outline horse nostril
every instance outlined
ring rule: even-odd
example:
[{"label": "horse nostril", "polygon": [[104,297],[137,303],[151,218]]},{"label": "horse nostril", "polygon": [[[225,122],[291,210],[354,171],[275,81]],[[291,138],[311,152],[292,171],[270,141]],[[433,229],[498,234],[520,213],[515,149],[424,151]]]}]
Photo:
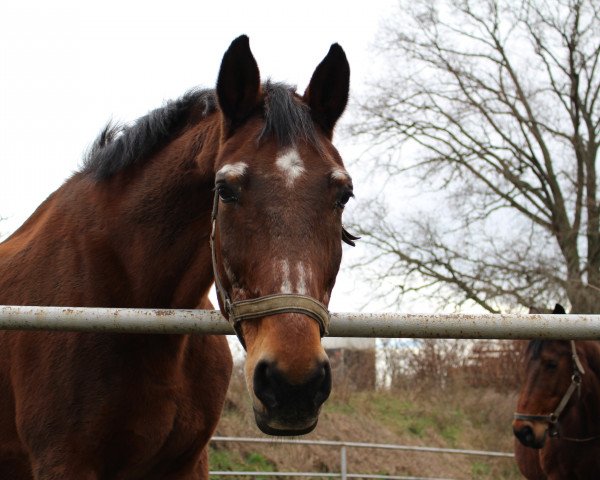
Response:
[{"label": "horse nostril", "polygon": [[523,435],[526,442],[530,445],[534,443],[535,439],[534,433],[532,428],[528,426],[524,429]]},{"label": "horse nostril", "polygon": [[255,396],[260,400],[266,409],[271,410],[282,408],[293,408],[301,410],[313,411],[322,405],[329,396],[331,389],[331,370],[328,360],[321,363],[312,373],[309,379],[301,384],[291,384],[277,367],[275,363],[263,360],[256,364],[253,379],[253,387]]},{"label": "horse nostril", "polygon": [[315,407],[318,407],[324,403],[330,395],[332,383],[331,369],[330,366],[329,361],[326,360],[319,369],[318,373],[318,377],[317,381],[319,382],[315,392],[314,399],[313,399]]},{"label": "horse nostril", "polygon": [[274,377],[274,366],[266,361],[261,361],[256,365],[254,374],[253,383],[254,392],[256,396],[267,408],[272,409],[277,407],[276,381]]},{"label": "horse nostril", "polygon": [[521,429],[513,431],[515,435],[523,445],[528,446],[533,445],[535,440],[535,435],[534,437],[533,429],[529,426],[523,426]]}]

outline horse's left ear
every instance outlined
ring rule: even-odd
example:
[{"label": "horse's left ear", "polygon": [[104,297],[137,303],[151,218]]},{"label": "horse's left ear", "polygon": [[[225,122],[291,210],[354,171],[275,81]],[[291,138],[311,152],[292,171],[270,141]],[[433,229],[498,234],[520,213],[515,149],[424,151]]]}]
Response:
[{"label": "horse's left ear", "polygon": [[304,100],[309,105],[313,119],[323,130],[328,137],[332,137],[334,126],[346,107],[349,94],[350,68],[345,53],[341,46],[336,43],[331,46],[323,61],[318,65],[304,94]]},{"label": "horse's left ear", "polygon": [[258,104],[260,99],[260,76],[258,67],[249,45],[249,39],[246,35],[242,35],[233,41],[224,55],[219,72],[216,89],[219,106],[223,115],[226,133],[229,134],[249,116]]}]

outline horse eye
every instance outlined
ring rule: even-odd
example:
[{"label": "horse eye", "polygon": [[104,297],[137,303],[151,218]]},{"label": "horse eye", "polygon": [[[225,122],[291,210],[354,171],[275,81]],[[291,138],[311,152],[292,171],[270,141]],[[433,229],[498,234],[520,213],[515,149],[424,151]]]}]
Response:
[{"label": "horse eye", "polygon": [[353,191],[351,189],[347,189],[343,191],[341,195],[336,202],[336,206],[339,208],[343,209],[350,199],[350,198],[354,197]]},{"label": "horse eye", "polygon": [[238,198],[235,192],[228,186],[225,184],[221,183],[216,186],[217,192],[221,200],[225,203],[230,203],[237,202]]},{"label": "horse eye", "polygon": [[555,370],[558,366],[558,362],[551,360],[549,361],[547,361],[545,365],[546,369],[551,370]]}]

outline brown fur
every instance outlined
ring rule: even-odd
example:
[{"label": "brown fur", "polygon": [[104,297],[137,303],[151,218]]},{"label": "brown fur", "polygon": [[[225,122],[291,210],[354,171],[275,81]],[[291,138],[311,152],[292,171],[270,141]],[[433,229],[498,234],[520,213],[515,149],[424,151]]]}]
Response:
[{"label": "brown fur", "polygon": [[518,439],[514,439],[514,450],[515,460],[522,475],[529,480],[545,480],[548,478],[544,473],[541,467],[540,456],[540,452],[539,450],[527,447],[520,443]]},{"label": "brown fur", "polygon": [[[141,149],[148,155],[94,176],[93,161],[50,196],[24,224],[0,246],[0,304],[11,305],[182,308],[211,308],[207,295],[213,280],[209,240],[215,171],[241,160],[250,165],[238,204],[220,206],[217,241],[218,269],[233,300],[279,292],[272,258],[301,263],[311,272],[307,293],[328,304],[341,256],[341,212],[337,198],[349,186],[330,181],[331,169],[343,165],[329,138],[347,99],[347,63],[340,47],[332,47],[325,70],[310,86],[321,103],[328,94],[330,106],[317,105],[307,96],[294,95],[293,102],[315,111],[314,139],[292,138],[305,163],[306,173],[294,190],[286,190],[276,172],[275,159],[282,149],[264,123],[264,97],[246,37],[239,37],[225,54],[217,87],[218,101],[225,109],[183,109],[168,136],[161,134]],[[208,479],[207,443],[217,424],[231,372],[231,358],[225,337],[194,335],[150,335],[0,331],[0,478],[18,480],[91,479]],[[266,425],[292,433],[314,424],[327,387],[317,382],[327,366],[316,323],[303,315],[287,314],[250,321],[243,327],[249,354],[248,371],[258,362],[270,361],[268,387],[277,390],[281,381],[294,395],[278,398],[277,414],[270,412],[253,393],[255,408]],[[291,417],[295,397],[307,394],[316,403]],[[95,147],[95,156],[125,140],[107,134]],[[341,87],[334,81],[342,71]],[[124,148],[117,158],[128,158]]]}]

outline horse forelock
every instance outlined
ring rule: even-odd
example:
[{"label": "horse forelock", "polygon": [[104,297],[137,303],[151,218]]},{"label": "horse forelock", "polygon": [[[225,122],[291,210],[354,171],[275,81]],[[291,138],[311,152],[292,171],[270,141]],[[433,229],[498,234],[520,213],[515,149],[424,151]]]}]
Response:
[{"label": "horse forelock", "polygon": [[[128,126],[110,121],[96,139],[85,154],[81,171],[91,175],[98,180],[105,180],[127,167],[140,164],[177,137],[190,122],[190,117],[204,118],[218,110],[217,98],[214,90],[192,89],[177,100],[173,100],[141,117]],[[263,142],[273,138],[280,148],[290,147],[301,141],[308,143],[320,151],[320,144],[309,108],[296,93],[294,87],[286,84],[267,81],[263,86],[264,97],[263,114],[264,124],[256,141]]]},{"label": "horse forelock", "polygon": [[[554,340],[535,339],[530,340],[526,348],[526,353],[529,359],[535,360],[540,358],[544,348],[548,348],[552,344],[556,346],[561,345],[561,351],[570,353],[570,347],[567,340]],[[600,342],[596,341],[576,341],[577,350],[585,356],[594,357],[600,357]]]},{"label": "horse forelock", "polygon": [[265,94],[264,107],[264,126],[259,136],[259,142],[269,137],[274,137],[279,147],[283,148],[295,145],[298,140],[304,141],[320,150],[320,145],[309,107],[300,98],[295,91],[295,87],[285,84],[268,81],[262,86]]}]

